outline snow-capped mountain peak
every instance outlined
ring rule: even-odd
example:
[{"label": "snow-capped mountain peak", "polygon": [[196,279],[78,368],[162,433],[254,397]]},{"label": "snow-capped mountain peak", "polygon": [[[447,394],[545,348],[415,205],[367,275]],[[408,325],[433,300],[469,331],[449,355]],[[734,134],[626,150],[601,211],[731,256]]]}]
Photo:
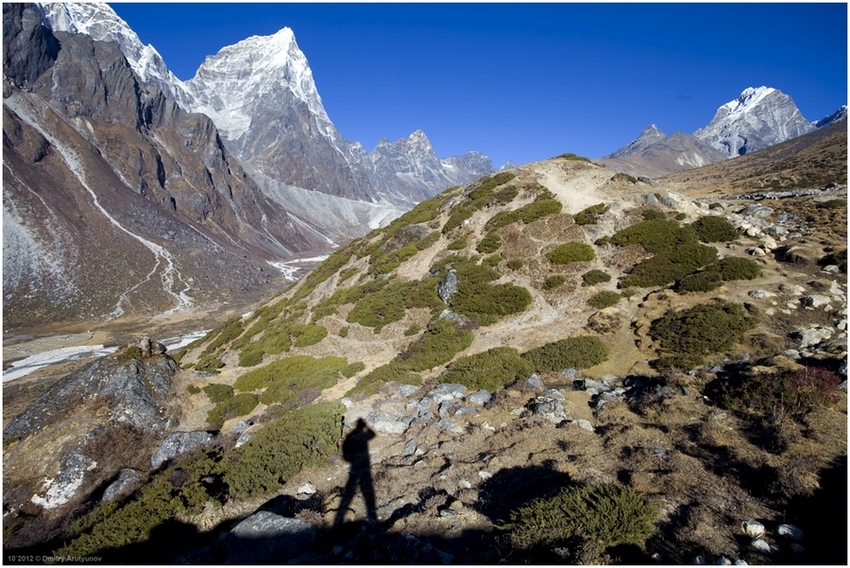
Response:
[{"label": "snow-capped mountain peak", "polygon": [[747,112],[759,104],[768,96],[776,91],[776,89],[763,86],[756,88],[750,87],[744,90],[738,98],[723,105],[718,109],[718,113],[722,111],[726,111],[728,115],[739,115]]},{"label": "snow-capped mountain peak", "polygon": [[168,68],[161,56],[153,46],[143,44],[137,34],[105,3],[73,3],[44,2],[33,5],[45,26],[54,31],[85,34],[98,41],[109,41],[118,43],[132,69],[141,80],[157,87],[168,95],[175,96],[180,89],[180,81]]},{"label": "snow-capped mountain peak", "polygon": [[757,88],[747,88],[735,99],[719,107],[710,123],[693,133],[696,138],[731,157],[740,155],[773,145],[809,132],[815,127],[803,117],[791,98],[777,89],[762,86]]}]

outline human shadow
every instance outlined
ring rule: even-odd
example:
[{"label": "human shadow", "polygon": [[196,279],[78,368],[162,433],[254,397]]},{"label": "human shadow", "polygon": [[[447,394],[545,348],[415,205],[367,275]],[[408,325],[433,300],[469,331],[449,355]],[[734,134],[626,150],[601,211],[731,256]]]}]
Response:
[{"label": "human shadow", "polygon": [[359,487],[366,505],[367,521],[371,526],[377,524],[377,511],[375,494],[371,471],[371,465],[368,446],[370,440],[376,436],[375,432],[369,428],[364,419],[360,418],[357,423],[355,429],[349,433],[343,443],[342,450],[343,458],[350,463],[349,477],[342,494],[342,499],[332,528],[337,529],[341,527],[347,512]]}]

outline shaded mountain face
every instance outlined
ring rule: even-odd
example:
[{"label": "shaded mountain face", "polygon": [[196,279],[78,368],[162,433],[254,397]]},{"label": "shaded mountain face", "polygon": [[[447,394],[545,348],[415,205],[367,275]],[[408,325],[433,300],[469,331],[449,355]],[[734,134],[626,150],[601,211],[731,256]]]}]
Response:
[{"label": "shaded mountain face", "polygon": [[684,171],[725,159],[725,155],[691,135],[680,132],[675,132],[668,136],[658,129],[654,124],[644,130],[639,137],[628,145],[598,161],[613,169],[634,175],[641,175],[655,177],[673,172]]},{"label": "shaded mountain face", "polygon": [[[136,34],[108,6],[83,4],[40,4],[46,23],[54,30],[78,31],[99,39],[118,42],[133,68],[143,81],[157,86],[187,109],[210,116],[218,128],[225,145],[268,194],[291,206],[303,202],[297,191],[288,196],[291,187],[303,188],[350,200],[370,202],[390,202],[407,207],[452,185],[467,182],[493,170],[488,158],[476,153],[439,160],[429,144],[420,147],[418,152],[402,151],[388,161],[382,152],[368,154],[359,143],[344,140],[325,111],[306,58],[299,48],[291,29],[285,28],[270,36],[254,36],[222,49],[215,55],[207,58],[190,81],[182,82],[175,78],[153,47],[143,45]],[[297,214],[322,230],[333,232],[340,226],[336,221],[323,226],[321,215],[313,216],[309,209],[301,209]]]},{"label": "shaded mountain face", "polygon": [[5,60],[4,65],[4,313],[7,326],[137,312],[157,313],[205,300],[225,300],[248,290],[260,290],[276,275],[265,263],[315,248],[318,241],[301,233],[281,207],[264,196],[223,146],[214,124],[207,116],[187,113],[155,87],[140,82],[117,44],[94,41],[90,36],[47,31],[29,6],[4,4],[4,32]]}]

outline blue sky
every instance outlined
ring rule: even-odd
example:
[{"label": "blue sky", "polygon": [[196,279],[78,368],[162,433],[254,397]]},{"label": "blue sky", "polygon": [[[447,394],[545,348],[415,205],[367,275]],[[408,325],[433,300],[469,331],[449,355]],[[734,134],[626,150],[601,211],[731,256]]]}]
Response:
[{"label": "blue sky", "polygon": [[206,56],[252,35],[270,35],[287,25],[307,58],[328,114],[345,139],[359,141],[370,151],[381,138],[398,139],[422,128],[441,157],[477,150],[489,155],[497,168],[509,159],[520,164],[571,152],[597,159],[627,144],[652,122],[668,134],[678,130],[690,133],[709,122],[719,106],[737,97],[746,87],[771,86],[791,96],[807,120],[818,120],[847,102],[847,7],[846,3],[593,4],[463,4],[145,3],[113,3],[112,7],[146,43],[153,44],[179,79],[190,79]]}]

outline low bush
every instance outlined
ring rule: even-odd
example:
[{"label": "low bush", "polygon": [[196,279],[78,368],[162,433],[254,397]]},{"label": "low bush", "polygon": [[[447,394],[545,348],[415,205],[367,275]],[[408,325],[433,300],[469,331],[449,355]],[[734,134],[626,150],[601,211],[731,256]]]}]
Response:
[{"label": "low bush", "polygon": [[555,157],[558,159],[564,159],[572,161],[580,161],[585,162],[592,163],[590,159],[573,153],[566,153]]},{"label": "low bush", "polygon": [[468,234],[466,234],[448,244],[446,248],[449,250],[461,250],[467,247]]},{"label": "low bush", "polygon": [[585,262],[595,260],[595,252],[592,246],[581,242],[574,241],[560,245],[546,254],[547,258],[553,263],[558,264],[567,264],[575,262]]},{"label": "low bush", "polygon": [[199,359],[195,366],[196,371],[212,374],[217,374],[219,369],[225,366],[217,354],[206,354]]},{"label": "low bush", "polygon": [[208,414],[206,420],[208,424],[219,425],[225,421],[233,418],[247,415],[256,407],[259,401],[257,395],[250,393],[240,393],[218,403]]},{"label": "low bush", "polygon": [[563,275],[552,275],[554,276],[547,277],[542,284],[542,288],[545,290],[550,290],[558,287],[564,284],[567,278]]},{"label": "low bush", "polygon": [[621,230],[614,234],[608,241],[619,246],[624,246],[632,244],[640,244],[647,252],[655,254],[659,253],[664,254],[684,244],[697,242],[696,233],[691,229],[680,226],[677,221],[665,219],[654,219],[643,221]]},{"label": "low bush", "polygon": [[460,358],[450,364],[447,370],[437,380],[442,383],[462,384],[472,391],[483,389],[494,392],[521,378],[528,377],[533,371],[530,365],[525,359],[521,358],[515,349],[508,347],[497,347],[481,353]]},{"label": "low bush", "polygon": [[707,304],[700,304],[684,310],[669,313],[651,322],[649,334],[652,339],[659,342],[662,357],[687,357],[690,365],[707,355],[727,350],[742,337],[743,333],[754,327],[758,323],[757,319],[747,315],[742,306],[722,301]]},{"label": "low bush", "polygon": [[245,444],[229,452],[222,461],[224,479],[234,497],[253,497],[279,490],[284,483],[305,467],[319,467],[327,464],[327,457],[338,453],[342,430],[342,418],[345,408],[342,404],[334,402],[314,404],[286,414],[262,428]]},{"label": "low bush", "polygon": [[522,220],[524,224],[528,224],[544,217],[548,215],[560,213],[562,206],[561,202],[544,194],[536,199],[532,202],[516,210],[510,211],[502,211],[493,216],[485,225],[485,231],[493,231],[516,222]]},{"label": "low bush", "polygon": [[589,286],[610,281],[611,280],[611,276],[605,272],[597,269],[593,269],[582,275],[583,286]]},{"label": "low bush", "polygon": [[611,291],[601,291],[589,298],[587,302],[591,307],[598,309],[603,309],[617,304],[622,298],[621,294]]},{"label": "low bush", "polygon": [[610,210],[610,205],[601,203],[589,207],[581,211],[574,216],[575,223],[579,225],[596,224],[601,216]]},{"label": "low bush", "polygon": [[685,265],[675,263],[663,255],[656,255],[635,265],[628,274],[618,284],[619,288],[638,287],[655,287],[670,284],[692,273],[693,269]]},{"label": "low bush", "polygon": [[410,337],[416,335],[421,331],[421,327],[417,324],[412,324],[405,330],[404,334],[406,337]]},{"label": "low bush", "polygon": [[601,551],[613,546],[628,544],[641,546],[654,532],[657,513],[654,507],[642,496],[629,487],[616,484],[597,486],[582,486],[563,488],[555,497],[538,499],[512,513],[510,522],[506,525],[512,544],[521,549],[568,547],[579,548],[582,543],[587,542]]},{"label": "low bush", "polygon": [[761,274],[761,270],[759,264],[752,260],[744,258],[734,257],[728,257],[720,260],[716,263],[716,269],[723,281],[748,280],[752,280],[758,278]]},{"label": "low bush", "polygon": [[677,282],[675,286],[675,290],[680,293],[699,292],[709,292],[723,285],[723,280],[716,271],[710,270],[703,271],[687,275]]},{"label": "low bush", "polygon": [[547,371],[558,372],[563,369],[574,368],[580,369],[592,367],[606,361],[609,355],[609,348],[600,338],[593,336],[577,336],[550,343],[524,353],[521,357],[529,362],[534,370],[540,372]]},{"label": "low bush", "polygon": [[451,300],[452,309],[459,313],[475,319],[483,325],[492,325],[504,316],[522,312],[531,304],[532,300],[531,294],[524,288],[508,283],[494,285],[490,282],[499,278],[499,274],[491,267],[484,265],[477,265],[468,261],[455,264],[458,282],[458,290]]},{"label": "low bush", "polygon": [[518,259],[512,259],[514,260],[509,260],[506,264],[507,267],[511,270],[515,271],[520,269],[523,265],[523,261]]},{"label": "low bush", "polygon": [[242,392],[262,391],[259,400],[268,405],[279,403],[285,408],[294,408],[302,403],[302,393],[309,389],[318,391],[333,386],[338,380],[341,372],[349,367],[347,361],[340,357],[329,356],[318,359],[303,355],[284,358],[244,374],[237,378],[234,384],[235,390]]},{"label": "low bush", "polygon": [[500,248],[502,244],[501,239],[498,234],[490,232],[479,243],[476,249],[479,253],[485,254],[489,254],[494,252]]},{"label": "low bush", "polygon": [[339,331],[338,335],[342,338],[346,338],[348,336],[349,332],[349,326],[342,326]]},{"label": "low bush", "polygon": [[409,346],[398,358],[408,370],[416,372],[427,370],[448,362],[458,353],[471,345],[473,338],[472,333],[461,328],[458,323],[447,319],[442,319],[431,323],[422,335]]},{"label": "low bush", "polygon": [[293,324],[290,328],[290,333],[295,347],[305,347],[316,344],[323,340],[328,334],[327,329],[323,326],[312,323],[306,324]]},{"label": "low bush", "polygon": [[422,376],[407,369],[399,360],[395,360],[387,364],[378,367],[364,377],[360,379],[356,386],[349,390],[345,396],[361,395],[365,397],[371,396],[377,393],[383,385],[389,382],[397,382],[401,384],[410,384],[417,385],[421,384]]},{"label": "low bush", "polygon": [[231,385],[215,383],[207,385],[202,389],[212,403],[219,403],[230,399],[234,394],[234,390]]},{"label": "low bush", "polygon": [[496,205],[505,205],[513,201],[520,191],[513,185],[511,185],[503,188],[494,194],[491,201]]},{"label": "low bush", "polygon": [[717,216],[703,216],[690,225],[698,237],[701,242],[727,242],[735,240],[738,236],[736,229],[725,217]]},{"label": "low bush", "polygon": [[642,218],[646,221],[654,220],[659,219],[666,219],[666,215],[663,211],[656,209],[646,209],[642,211]]}]

